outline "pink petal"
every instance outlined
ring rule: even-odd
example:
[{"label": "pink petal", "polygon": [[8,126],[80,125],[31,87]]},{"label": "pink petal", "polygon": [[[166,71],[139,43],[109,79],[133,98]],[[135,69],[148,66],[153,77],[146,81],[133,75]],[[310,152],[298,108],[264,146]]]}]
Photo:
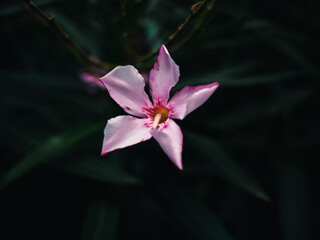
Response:
[{"label": "pink petal", "polygon": [[205,85],[193,86],[187,86],[185,87],[174,95],[170,100],[168,104],[172,110],[170,117],[173,118],[181,119],[185,118],[188,114],[203,104],[213,93],[217,88],[219,86],[218,81],[214,83]]},{"label": "pink petal", "polygon": [[81,72],[79,75],[79,76],[82,81],[90,84],[95,82],[96,81],[100,84],[102,84],[98,81],[100,80],[95,76],[89,73],[85,72]]},{"label": "pink petal", "polygon": [[94,75],[87,72],[80,72],[79,76],[82,81],[90,85],[90,86],[94,86],[103,89],[101,88],[105,89],[104,85],[100,82],[98,77]]},{"label": "pink petal", "polygon": [[140,142],[145,141],[151,138],[150,128],[145,125],[146,119],[140,119],[130,116],[119,116],[109,120],[106,127],[104,131],[104,137],[102,151],[102,156],[114,150],[124,148],[136,144]]},{"label": "pink petal", "polygon": [[178,168],[182,170],[183,169],[182,162],[182,157],[181,157],[183,141],[183,135],[180,128],[173,120],[169,119],[166,121],[168,121],[165,127],[163,128],[156,129],[152,129],[151,132],[152,136],[157,140],[161,147],[171,160]]},{"label": "pink petal", "polygon": [[168,101],[171,88],[176,84],[179,78],[179,68],[174,62],[169,54],[169,53],[163,44],[160,49],[159,54],[157,61],[154,65],[154,68],[150,72],[149,81],[149,85],[150,93],[153,99],[153,103],[155,104],[159,101],[165,104]]},{"label": "pink petal", "polygon": [[133,66],[121,66],[116,68],[100,79],[100,80],[105,86],[108,90],[112,98],[128,113],[137,116],[141,117],[145,117],[146,115],[144,112],[144,107],[152,106],[148,96],[144,90],[145,82],[143,78]]}]

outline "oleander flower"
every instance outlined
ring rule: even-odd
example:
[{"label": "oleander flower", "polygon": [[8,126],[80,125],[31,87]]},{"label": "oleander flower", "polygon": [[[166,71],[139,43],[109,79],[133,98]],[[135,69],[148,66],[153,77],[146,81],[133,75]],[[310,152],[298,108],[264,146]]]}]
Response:
[{"label": "oleander flower", "polygon": [[99,78],[104,75],[110,71],[108,69],[100,68],[92,66],[88,67],[90,68],[80,70],[78,74],[80,79],[85,83],[88,85],[88,92],[93,94],[98,92],[99,89],[105,89],[104,85],[99,81]]},{"label": "oleander flower", "polygon": [[171,160],[179,169],[183,170],[182,158],[183,135],[180,128],[173,119],[184,119],[191,112],[203,104],[213,93],[217,88],[219,84],[216,82],[206,85],[192,86],[187,86],[177,92],[169,101],[169,94],[172,87],[178,82],[179,76],[179,67],[175,64],[165,46],[163,44],[160,49],[158,59],[150,73],[149,78],[149,90],[153,101],[151,102],[144,89],[145,83],[143,78],[133,66],[119,66],[100,79],[108,91],[111,97],[129,114],[134,116],[119,116],[109,120],[104,131],[104,137],[102,151],[102,156],[112,151],[130,146],[154,137],[164,151]]}]

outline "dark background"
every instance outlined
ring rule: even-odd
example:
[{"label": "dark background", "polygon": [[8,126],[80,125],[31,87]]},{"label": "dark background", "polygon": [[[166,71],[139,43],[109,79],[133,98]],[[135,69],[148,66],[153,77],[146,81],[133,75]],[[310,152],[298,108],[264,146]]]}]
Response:
[{"label": "dark background", "polygon": [[[23,239],[172,239],[263,240],[267,239],[298,240],[319,239],[319,119],[319,37],[319,17],[320,1],[288,1],[220,0],[202,28],[182,47],[175,52],[175,46],[204,18],[202,14],[183,30],[174,43],[168,46],[171,56],[180,67],[180,81],[172,93],[187,85],[196,85],[219,81],[220,87],[203,106],[178,123],[184,134],[183,171],[177,170],[154,139],[100,157],[104,127],[108,119],[125,113],[109,96],[106,90],[94,89],[79,79],[79,72],[89,67],[76,59],[62,40],[30,16],[18,6],[19,1],[2,1],[0,7],[1,54],[0,63],[0,117],[0,165],[0,240]],[[127,13],[128,36],[123,34],[125,25],[121,13],[121,1],[93,0],[72,1],[52,0],[33,1],[47,14],[54,14],[56,20],[77,44],[89,54],[102,60],[122,65],[132,64],[147,73],[156,59],[150,58],[144,62],[133,61],[135,55],[144,54],[160,46],[187,17],[195,1],[122,1],[123,11]]]}]

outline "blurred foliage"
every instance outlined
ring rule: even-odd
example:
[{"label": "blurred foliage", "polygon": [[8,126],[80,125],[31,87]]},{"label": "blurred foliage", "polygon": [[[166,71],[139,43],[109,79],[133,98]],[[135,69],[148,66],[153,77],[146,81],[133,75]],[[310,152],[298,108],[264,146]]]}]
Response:
[{"label": "blurred foliage", "polygon": [[[204,239],[227,240],[271,239],[296,240],[319,239],[319,199],[318,190],[320,117],[319,106],[319,63],[320,49],[318,40],[320,3],[314,0],[282,2],[278,1],[259,2],[251,0],[236,1],[220,0],[201,29],[184,45],[175,51],[175,44],[187,37],[189,32],[203,20],[205,13],[201,14],[188,25],[168,48],[174,60],[180,67],[180,83],[173,89],[173,93],[187,85],[195,85],[218,81],[221,85],[215,94],[201,107],[179,124],[184,134],[183,171],[179,171],[170,161],[154,140],[146,142],[100,157],[104,126],[108,119],[124,113],[104,90],[88,91],[88,86],[79,79],[78,72],[88,67],[74,57],[61,39],[26,13],[20,6],[26,6],[22,0],[0,3],[1,58],[0,63],[1,99],[0,138],[2,158],[0,170],[0,240],[29,238],[36,239]],[[54,0],[34,0],[35,4],[48,15],[53,14],[56,21],[75,43],[90,55],[104,61],[123,65],[132,64],[144,71],[149,71],[157,56],[138,63],[134,59],[159,47],[174,32],[190,13],[190,8],[197,1],[91,0],[70,1]]]}]

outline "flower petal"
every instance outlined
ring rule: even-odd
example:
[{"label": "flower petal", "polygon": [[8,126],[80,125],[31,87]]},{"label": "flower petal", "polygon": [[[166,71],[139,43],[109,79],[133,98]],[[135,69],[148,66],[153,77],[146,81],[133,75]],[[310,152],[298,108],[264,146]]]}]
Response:
[{"label": "flower petal", "polygon": [[150,93],[153,99],[153,103],[155,104],[159,101],[165,104],[168,101],[171,88],[176,84],[179,78],[179,67],[175,64],[170,55],[168,51],[163,44],[160,49],[159,54],[157,61],[154,65],[153,69],[150,72],[149,81],[149,85]]},{"label": "flower petal", "polygon": [[165,127],[157,129],[152,129],[151,132],[152,136],[157,140],[161,147],[171,160],[178,168],[182,170],[183,169],[182,162],[182,157],[181,157],[183,141],[183,135],[180,128],[173,120],[169,119],[166,121],[168,121]]},{"label": "flower petal", "polygon": [[143,78],[133,66],[121,66],[116,68],[100,79],[100,80],[108,90],[111,96],[126,112],[135,116],[144,117],[147,115],[144,112],[144,107],[148,106],[152,106],[148,96],[144,90],[145,82]]},{"label": "flower petal", "polygon": [[109,120],[104,131],[104,137],[102,151],[102,156],[114,150],[124,148],[138,143],[150,139],[152,136],[150,132],[150,128],[146,127],[146,119],[140,119],[130,116],[119,116]]},{"label": "flower petal", "polygon": [[170,117],[173,118],[181,119],[185,118],[188,114],[203,104],[213,93],[217,88],[219,86],[218,82],[217,82],[210,84],[206,85],[192,86],[187,86],[185,87],[174,95],[170,100],[168,104],[172,110]]},{"label": "flower petal", "polygon": [[88,84],[89,86],[101,88],[101,89],[105,89],[104,85],[100,82],[98,77],[90,73],[86,72],[80,72],[79,75],[80,79],[84,82]]}]

